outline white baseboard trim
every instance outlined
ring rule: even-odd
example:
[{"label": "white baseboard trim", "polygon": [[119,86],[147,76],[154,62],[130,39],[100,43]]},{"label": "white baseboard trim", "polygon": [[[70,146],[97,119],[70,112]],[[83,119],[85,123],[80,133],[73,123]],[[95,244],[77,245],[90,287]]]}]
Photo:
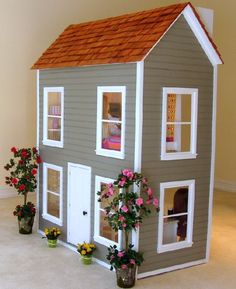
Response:
[{"label": "white baseboard trim", "polygon": [[181,269],[198,265],[207,263],[207,261],[206,259],[202,259],[200,260],[199,260],[182,264],[169,267],[152,271],[138,274],[137,278],[140,279],[156,275],[164,273]]},{"label": "white baseboard trim", "polygon": [[[77,251],[76,247],[65,242],[58,239],[58,243],[67,248],[77,253]],[[101,265],[106,268],[109,269],[110,269],[110,265],[94,257],[93,256],[93,260],[100,265]],[[38,232],[40,234],[43,236],[45,236],[44,232],[43,231],[39,229]]]},{"label": "white baseboard trim", "polygon": [[236,193],[236,182],[229,181],[223,180],[217,180],[216,178],[215,182],[215,186],[214,184],[215,189],[216,189],[228,192],[232,192]]},{"label": "white baseboard trim", "polygon": [[[19,196],[16,190],[14,189],[7,189],[3,187],[1,189],[1,185],[0,187],[0,199],[3,198],[8,198],[15,197]],[[29,197],[29,195],[32,196],[36,193],[34,192],[29,192],[28,195]]]},{"label": "white baseboard trim", "polygon": [[15,197],[18,195],[16,191],[17,190],[7,188],[3,186],[0,186],[0,198],[4,198]]}]

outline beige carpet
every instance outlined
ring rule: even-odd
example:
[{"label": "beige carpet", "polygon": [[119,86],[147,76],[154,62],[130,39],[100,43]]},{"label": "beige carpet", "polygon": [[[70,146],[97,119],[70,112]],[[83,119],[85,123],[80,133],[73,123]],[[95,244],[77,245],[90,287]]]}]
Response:
[{"label": "beige carpet", "polygon": [[[49,249],[46,244],[46,240],[41,238],[35,231],[31,236],[17,234],[16,220],[12,215],[12,210],[19,201],[19,197],[16,198],[0,199],[0,289],[97,289],[117,288],[115,282],[115,275],[101,266],[96,264],[89,266],[84,266],[80,263],[79,256],[74,252],[59,245],[56,249]],[[215,192],[214,205],[213,232],[212,241],[211,258],[209,264],[197,266],[144,279],[137,281],[135,288],[164,289],[236,289],[236,214],[235,210],[236,206],[236,193]]]}]

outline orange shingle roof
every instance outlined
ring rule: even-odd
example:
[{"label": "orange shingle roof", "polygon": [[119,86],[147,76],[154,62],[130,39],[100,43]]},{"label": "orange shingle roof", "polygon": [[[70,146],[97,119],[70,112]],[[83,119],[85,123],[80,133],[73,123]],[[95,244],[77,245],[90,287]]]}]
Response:
[{"label": "orange shingle roof", "polygon": [[93,65],[104,64],[134,62],[141,61],[147,54],[150,50],[164,34],[184,9],[190,3],[183,3],[164,7],[105,19],[74,25],[70,25],[56,40],[42,55],[37,62],[33,65],[32,69],[39,69],[63,67],[69,67]]}]

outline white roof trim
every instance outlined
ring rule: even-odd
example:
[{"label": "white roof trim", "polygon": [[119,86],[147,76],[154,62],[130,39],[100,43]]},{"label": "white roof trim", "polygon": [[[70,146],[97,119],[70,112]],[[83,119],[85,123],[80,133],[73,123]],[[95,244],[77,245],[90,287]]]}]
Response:
[{"label": "white roof trim", "polygon": [[187,5],[174,21],[172,23],[161,37],[149,51],[145,56],[143,59],[144,60],[158,44],[169,30],[179,18],[182,14],[184,16],[192,31],[198,40],[202,48],[206,54],[210,61],[213,66],[218,64],[222,64],[222,61],[205,32],[190,5]]},{"label": "white roof trim", "polygon": [[219,56],[205,32],[190,5],[187,5],[181,14],[184,16],[194,34],[198,40],[201,46],[205,52],[209,59],[212,64],[213,65],[222,64],[222,61]]}]

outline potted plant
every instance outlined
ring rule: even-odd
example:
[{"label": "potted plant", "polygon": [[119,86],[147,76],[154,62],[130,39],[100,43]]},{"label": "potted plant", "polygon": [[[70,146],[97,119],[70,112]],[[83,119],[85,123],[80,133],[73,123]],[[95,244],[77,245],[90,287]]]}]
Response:
[{"label": "potted plant", "polygon": [[79,243],[77,246],[77,250],[81,256],[81,259],[82,263],[86,265],[90,265],[92,263],[92,259],[93,253],[96,249],[96,247],[93,243],[89,243],[83,242],[85,243]]},{"label": "potted plant", "polygon": [[37,186],[37,178],[38,166],[41,162],[41,158],[38,151],[35,147],[31,148],[26,148],[18,149],[14,147],[10,149],[14,156],[10,160],[4,167],[8,172],[9,170],[9,175],[5,177],[5,183],[11,187],[13,187],[17,190],[18,194],[24,196],[24,201],[23,205],[17,205],[13,213],[18,219],[19,233],[24,234],[28,234],[32,233],[32,228],[36,211],[35,205],[31,202],[27,202],[27,196],[29,192],[34,192]]},{"label": "potted plant", "polygon": [[[144,259],[142,254],[133,249],[133,245],[130,242],[132,230],[137,230],[141,224],[144,217],[149,215],[151,212],[150,206],[155,207],[156,211],[159,211],[158,203],[158,199],[154,198],[152,190],[148,184],[147,178],[146,178],[141,174],[132,171],[128,169],[124,169],[118,176],[114,183],[108,184],[102,192],[98,192],[99,197],[98,201],[106,202],[108,206],[105,206],[106,217],[105,218],[112,229],[116,231],[121,230],[124,236],[124,248],[118,250],[116,246],[111,246],[108,250],[107,260],[110,262],[112,271],[115,267],[118,287],[129,288],[135,286],[136,267],[141,265]],[[135,192],[134,187],[138,188]],[[117,189],[118,188],[119,192],[117,195]]]},{"label": "potted plant", "polygon": [[57,240],[58,238],[61,234],[61,232],[59,228],[53,227],[51,228],[45,228],[44,233],[45,233],[45,237],[42,238],[47,238],[48,243],[48,247],[51,248],[55,248],[57,245]]}]

